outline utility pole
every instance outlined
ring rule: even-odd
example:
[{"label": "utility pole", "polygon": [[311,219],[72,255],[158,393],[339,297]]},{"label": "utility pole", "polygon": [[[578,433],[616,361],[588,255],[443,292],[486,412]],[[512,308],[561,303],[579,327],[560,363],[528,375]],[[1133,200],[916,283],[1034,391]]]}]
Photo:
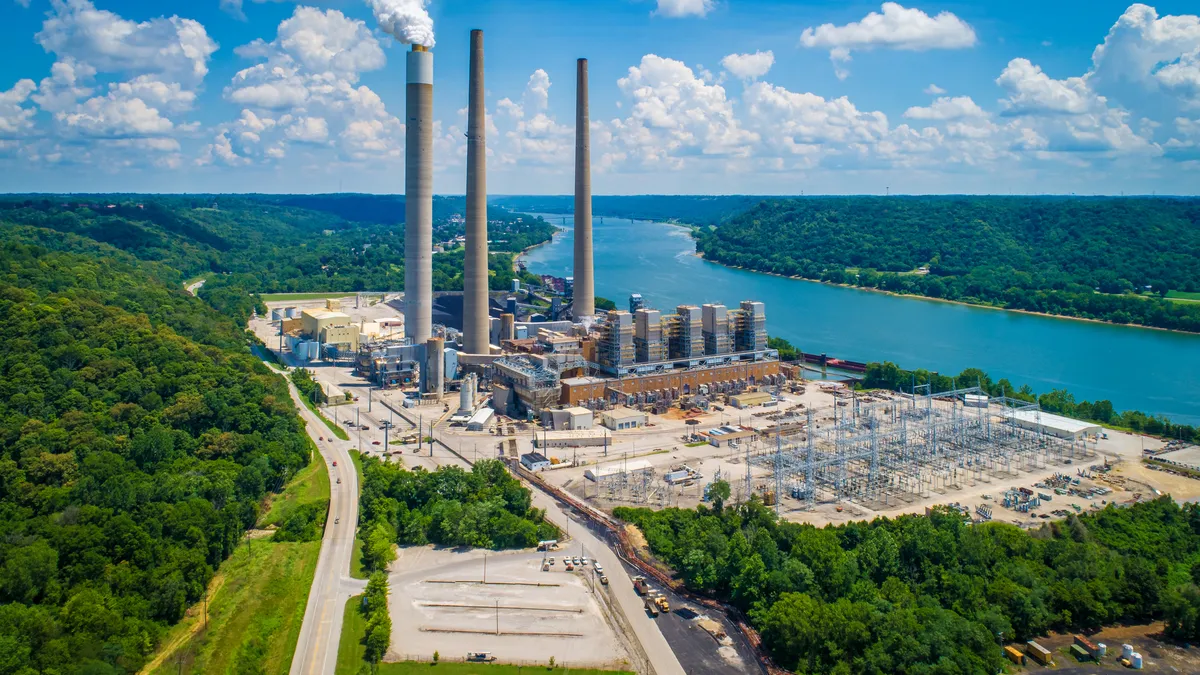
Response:
[{"label": "utility pole", "polygon": [[496,615],[495,613],[496,619],[496,636],[500,635],[499,623],[498,604],[498,600],[496,600]]},{"label": "utility pole", "polygon": [[372,388],[368,386],[368,412],[371,412],[372,400]]}]

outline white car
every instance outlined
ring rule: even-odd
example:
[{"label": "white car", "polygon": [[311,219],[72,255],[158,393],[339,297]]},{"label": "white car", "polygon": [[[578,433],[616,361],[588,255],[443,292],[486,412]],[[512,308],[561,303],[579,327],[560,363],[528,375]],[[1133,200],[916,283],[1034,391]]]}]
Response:
[{"label": "white car", "polygon": [[603,566],[598,562],[594,564],[594,569],[596,573],[597,574],[603,574]]},{"label": "white car", "polygon": [[585,566],[589,564],[589,560],[586,556],[582,556],[581,559],[581,564]]},{"label": "white car", "polygon": [[578,556],[573,556],[571,560],[572,564],[576,565],[580,565],[581,564],[580,559]]}]

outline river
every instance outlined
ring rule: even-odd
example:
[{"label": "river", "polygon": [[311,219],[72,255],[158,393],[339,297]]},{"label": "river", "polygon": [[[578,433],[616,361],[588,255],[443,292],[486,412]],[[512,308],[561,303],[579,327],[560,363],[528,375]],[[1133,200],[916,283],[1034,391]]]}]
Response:
[{"label": "river", "polygon": [[[765,302],[768,333],[785,338],[804,351],[857,361],[892,361],[904,368],[923,368],[953,375],[968,367],[979,367],[996,379],[1007,378],[1017,386],[1028,384],[1039,393],[1065,387],[1079,400],[1110,400],[1119,411],[1129,409],[1167,416],[1177,422],[1200,424],[1200,335],[1046,317],[859,290],[732,269],[698,258],[688,230],[667,224],[605,217],[594,220],[593,235],[596,293],[627,309],[630,293],[642,293],[648,306],[666,311],[680,304],[723,303],[732,307],[746,298]],[[571,276],[573,260],[573,233],[567,228],[549,242],[522,257],[532,273]],[[570,227],[573,218],[545,213],[547,221]]]}]

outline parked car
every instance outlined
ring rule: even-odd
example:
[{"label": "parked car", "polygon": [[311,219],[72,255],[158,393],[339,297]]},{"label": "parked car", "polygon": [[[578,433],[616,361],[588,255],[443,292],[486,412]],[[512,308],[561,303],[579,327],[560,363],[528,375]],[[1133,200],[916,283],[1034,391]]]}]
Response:
[{"label": "parked car", "polygon": [[381,441],[377,440],[375,440],[371,442],[374,445],[381,445]]}]

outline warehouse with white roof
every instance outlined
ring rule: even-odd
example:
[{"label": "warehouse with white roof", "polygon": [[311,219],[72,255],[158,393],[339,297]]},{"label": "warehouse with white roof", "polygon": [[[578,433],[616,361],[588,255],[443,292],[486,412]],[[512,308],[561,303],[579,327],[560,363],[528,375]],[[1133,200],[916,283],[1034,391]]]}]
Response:
[{"label": "warehouse with white roof", "polygon": [[1079,420],[1034,409],[1006,412],[1004,416],[1020,427],[1064,439],[1071,440],[1079,440],[1100,435],[1103,431],[1102,426],[1098,424]]}]

